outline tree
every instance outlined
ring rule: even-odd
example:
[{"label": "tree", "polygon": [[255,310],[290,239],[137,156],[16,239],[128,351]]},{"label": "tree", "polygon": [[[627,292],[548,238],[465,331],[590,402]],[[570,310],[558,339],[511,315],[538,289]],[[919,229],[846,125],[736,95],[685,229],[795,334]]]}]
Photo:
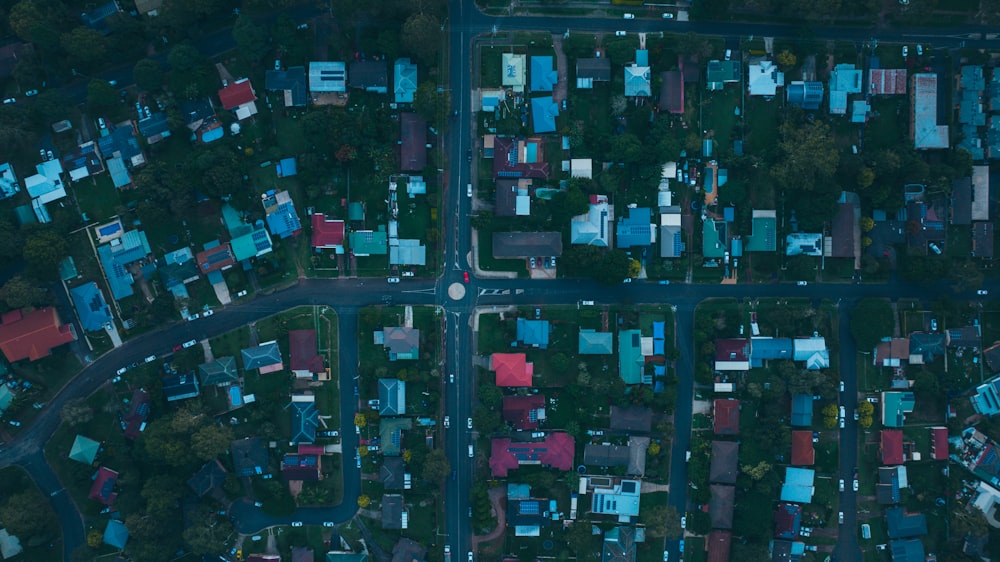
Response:
[{"label": "tree", "polygon": [[644,517],[640,513],[640,520],[644,521],[646,525],[646,532],[653,537],[661,537],[676,538],[681,534],[682,530],[680,526],[680,518],[676,510],[673,506],[661,504],[647,510]]},{"label": "tree", "polygon": [[451,103],[449,92],[439,92],[436,85],[432,82],[426,81],[419,84],[414,95],[414,99],[413,106],[418,115],[429,123],[438,127],[443,126],[446,121]]},{"label": "tree", "polygon": [[203,427],[193,434],[191,438],[191,449],[195,456],[202,460],[206,461],[214,459],[228,450],[233,438],[233,434],[230,427],[217,424],[211,424]]},{"label": "tree", "polygon": [[830,181],[836,170],[839,162],[839,154],[829,127],[825,122],[818,120],[802,125],[789,120],[779,128],[781,139],[779,146],[782,157],[778,165],[772,168],[772,173],[777,181],[787,189],[793,189],[798,192],[833,191],[839,193],[840,189],[834,182]]},{"label": "tree", "polygon": [[795,67],[797,63],[797,59],[796,55],[787,49],[785,49],[778,53],[776,58],[779,65],[786,72]]},{"label": "tree", "polygon": [[56,0],[21,0],[10,8],[10,12],[7,19],[10,27],[18,37],[25,41],[31,42],[35,41],[40,30],[53,29],[58,31],[65,28],[68,20],[68,14],[63,4]]},{"label": "tree", "polygon": [[209,93],[213,88],[215,81],[212,77],[212,68],[207,59],[192,45],[184,43],[173,46],[167,58],[171,68],[170,77],[171,89],[176,93],[190,98]]},{"label": "tree", "polygon": [[873,183],[875,179],[875,172],[869,167],[865,166],[860,169],[857,182],[859,188],[863,190],[869,188]]},{"label": "tree", "polygon": [[157,91],[162,87],[163,81],[163,70],[159,62],[146,58],[138,61],[133,68],[133,78],[137,87],[141,90],[150,91]]},{"label": "tree", "polygon": [[367,423],[366,419],[362,413],[357,413],[354,417],[354,422],[357,427],[361,428],[366,427]]},{"label": "tree", "polygon": [[68,62],[75,67],[79,67],[88,70],[95,68],[105,62],[110,48],[110,43],[106,36],[96,30],[80,26],[62,36],[61,43],[68,56]]},{"label": "tree", "polygon": [[233,26],[232,31],[232,35],[240,52],[249,60],[253,62],[258,62],[270,49],[268,42],[269,34],[267,29],[256,24],[251,17],[244,15],[240,15]]},{"label": "tree", "polygon": [[472,417],[474,426],[482,434],[492,434],[502,429],[503,425],[503,421],[498,410],[492,410],[478,405],[473,411]]},{"label": "tree", "polygon": [[619,283],[628,276],[631,258],[628,257],[624,250],[617,249],[606,252],[600,263],[598,271],[591,272],[597,282],[606,285],[613,285]]},{"label": "tree", "polygon": [[363,494],[358,497],[357,502],[358,506],[363,509],[367,508],[371,504],[371,500],[369,496]]},{"label": "tree", "polygon": [[86,402],[82,397],[68,400],[60,411],[60,416],[63,422],[71,426],[89,422],[93,417],[94,413],[92,408]]},{"label": "tree", "polygon": [[557,373],[565,373],[569,367],[569,360],[565,354],[560,352],[552,356],[549,364],[551,369]]},{"label": "tree", "polygon": [[570,36],[563,41],[563,50],[566,54],[576,58],[583,58],[592,57],[596,47],[596,37],[591,33],[571,33]]},{"label": "tree", "polygon": [[741,465],[741,471],[751,477],[752,480],[757,481],[761,480],[771,471],[772,467],[770,464],[765,461],[761,461],[755,465]]},{"label": "tree", "polygon": [[172,475],[166,474],[158,474],[147,478],[142,488],[141,496],[146,502],[146,511],[155,516],[162,516],[177,508],[179,500],[183,497],[183,483]]},{"label": "tree", "polygon": [[948,271],[953,289],[957,292],[971,291],[982,286],[984,276],[977,263],[970,259],[954,259]]},{"label": "tree", "polygon": [[616,161],[631,164],[639,162],[643,154],[643,146],[639,139],[636,135],[629,133],[616,136],[612,139],[611,146],[610,159]]},{"label": "tree", "polygon": [[863,429],[867,429],[871,427],[873,423],[873,415],[867,415],[865,416],[859,416],[859,424]]},{"label": "tree", "polygon": [[422,13],[414,13],[403,24],[401,34],[404,48],[427,66],[432,67],[437,66],[443,35],[441,24],[436,17]]},{"label": "tree", "polygon": [[450,466],[443,449],[433,449],[424,459],[422,476],[424,480],[436,486],[440,482],[447,476],[450,471]]},{"label": "tree", "polygon": [[194,523],[185,528],[182,534],[184,541],[196,555],[212,554],[225,551],[228,539],[233,533],[232,523],[228,519],[218,517],[211,511],[203,510],[196,519]]},{"label": "tree", "polygon": [[17,309],[48,303],[47,291],[27,281],[18,274],[5,283],[0,289],[0,296],[10,309]]},{"label": "tree", "polygon": [[865,216],[860,219],[859,223],[860,225],[861,231],[866,233],[871,231],[874,227],[874,221],[871,217]]},{"label": "tree", "polygon": [[586,557],[597,551],[597,540],[592,532],[592,523],[584,519],[578,519],[571,524],[564,534],[564,538],[568,547],[576,554],[578,560]]},{"label": "tree", "polygon": [[862,299],[855,307],[851,314],[851,333],[859,350],[872,350],[884,335],[892,332],[894,323],[892,310],[888,302],[883,299]]},{"label": "tree", "polygon": [[88,547],[95,549],[100,547],[102,543],[103,535],[101,532],[95,529],[90,531],[87,535],[86,541]]},{"label": "tree", "polygon": [[611,100],[611,112],[613,116],[619,116],[623,115],[627,107],[627,101],[624,95],[614,95]]},{"label": "tree", "polygon": [[384,55],[387,60],[396,60],[399,56],[401,50],[398,34],[395,30],[391,30],[385,29],[379,33],[376,42],[379,51]]},{"label": "tree", "polygon": [[114,88],[107,81],[101,80],[91,80],[88,84],[88,90],[87,101],[88,107],[91,112],[99,115],[110,111],[114,109],[118,103],[118,96]]},{"label": "tree", "polygon": [[41,279],[54,280],[59,264],[68,254],[68,248],[65,239],[52,228],[39,228],[27,236],[23,249],[22,256],[33,275]]},{"label": "tree", "polygon": [[54,517],[50,505],[36,488],[31,487],[23,491],[11,494],[0,508],[0,519],[10,534],[19,536],[23,540],[50,535],[54,522]]},{"label": "tree", "polygon": [[642,268],[642,264],[639,260],[631,259],[629,263],[628,277],[633,278],[637,278],[641,272]]},{"label": "tree", "polygon": [[859,415],[872,415],[874,411],[874,407],[871,403],[866,400],[859,402],[857,408]]}]

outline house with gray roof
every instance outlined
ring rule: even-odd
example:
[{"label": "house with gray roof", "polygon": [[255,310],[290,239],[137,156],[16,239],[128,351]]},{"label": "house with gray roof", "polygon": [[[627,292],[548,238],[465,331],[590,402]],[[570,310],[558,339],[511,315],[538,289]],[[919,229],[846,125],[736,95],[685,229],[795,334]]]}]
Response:
[{"label": "house with gray roof", "polygon": [[605,57],[599,58],[585,58],[577,59],[576,66],[577,89],[592,89],[594,82],[607,82],[611,80],[611,64],[609,59]]},{"label": "house with gray roof", "polygon": [[613,351],[613,334],[610,332],[598,332],[593,329],[585,329],[581,328],[579,332],[578,341],[578,353],[582,355],[610,355]]},{"label": "house with gray roof", "polygon": [[419,352],[420,330],[410,327],[387,327],[382,330],[373,332],[374,344],[381,345],[388,351],[390,361],[405,360],[415,360],[419,358]]},{"label": "house with gray roof", "polygon": [[396,416],[405,415],[406,411],[406,382],[393,378],[383,378],[378,380],[379,412],[380,416]]},{"label": "house with gray roof", "polygon": [[198,370],[201,380],[202,386],[225,386],[239,382],[239,374],[237,368],[236,361],[233,356],[217,357],[214,361],[198,365]]},{"label": "house with gray roof", "polygon": [[242,349],[241,352],[244,370],[251,371],[249,370],[259,369],[261,374],[269,373],[282,370],[283,366],[280,350],[276,341],[273,340],[254,347]]},{"label": "house with gray roof", "polygon": [[383,529],[407,529],[407,514],[402,495],[396,494],[387,494],[382,496],[381,505],[381,520]]}]

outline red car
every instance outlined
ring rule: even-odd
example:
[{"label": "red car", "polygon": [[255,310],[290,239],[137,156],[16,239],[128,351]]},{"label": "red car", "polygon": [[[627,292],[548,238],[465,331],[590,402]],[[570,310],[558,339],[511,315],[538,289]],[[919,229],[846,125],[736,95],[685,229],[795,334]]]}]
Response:
[{"label": "red car", "polygon": [[470,282],[470,277],[468,272],[463,272],[463,276],[465,284]]}]

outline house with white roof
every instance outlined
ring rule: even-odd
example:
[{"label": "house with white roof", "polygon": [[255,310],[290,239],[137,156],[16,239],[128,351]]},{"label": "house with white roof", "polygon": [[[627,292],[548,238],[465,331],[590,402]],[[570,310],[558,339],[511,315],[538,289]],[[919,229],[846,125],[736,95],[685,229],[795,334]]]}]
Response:
[{"label": "house with white roof", "polygon": [[591,194],[590,199],[590,205],[588,213],[571,218],[571,244],[584,244],[602,247],[609,247],[609,235],[610,213],[607,196],[603,195]]},{"label": "house with white roof", "polygon": [[748,90],[749,95],[754,96],[759,96],[772,97],[776,95],[777,87],[784,87],[784,74],[778,70],[777,66],[771,60],[763,60],[749,65],[747,78]]},{"label": "house with white roof", "polygon": [[10,163],[0,164],[0,199],[6,199],[20,192],[20,186],[16,176]]},{"label": "house with white roof", "polygon": [[45,208],[45,204],[64,198],[67,194],[61,175],[64,170],[59,160],[52,159],[36,165],[36,174],[25,178],[25,188],[32,198],[32,208],[37,218],[40,223],[51,223],[51,218]]}]

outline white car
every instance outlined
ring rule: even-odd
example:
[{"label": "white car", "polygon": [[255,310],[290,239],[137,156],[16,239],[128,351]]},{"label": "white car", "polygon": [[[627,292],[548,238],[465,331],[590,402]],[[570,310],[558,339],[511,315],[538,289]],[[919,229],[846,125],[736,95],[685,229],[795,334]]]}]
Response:
[{"label": "white car", "polygon": [[200,314],[198,313],[196,313],[188,316],[188,321],[192,321],[200,318]]},{"label": "white car", "polygon": [[471,198],[473,195],[473,191],[472,184],[470,183],[468,184],[467,185],[467,197]]},{"label": "white car", "polygon": [[853,491],[857,492],[859,489],[859,481],[856,479],[854,479],[852,489],[853,487]]},{"label": "white car", "polygon": [[844,479],[840,479],[839,482],[839,491],[841,492],[845,491],[845,483]]},{"label": "white car", "polygon": [[987,296],[988,294],[988,290],[980,289],[981,290],[977,290],[976,294],[980,296]]},{"label": "white car", "polygon": [[186,349],[192,347],[197,344],[197,340],[192,339],[182,344],[182,348]]},{"label": "white car", "polygon": [[334,527],[335,525],[335,523],[331,521],[325,521],[327,522],[323,522],[323,526],[326,527]]},{"label": "white car", "polygon": [[809,282],[805,281],[797,281],[796,284],[798,286],[807,286]]},{"label": "white car", "polygon": [[120,376],[121,375],[122,375],[127,371],[127,367],[122,367],[116,371],[116,375]]},{"label": "white car", "polygon": [[838,519],[839,524],[843,524],[844,522],[844,514],[841,510],[841,512],[839,512]]},{"label": "white car", "polygon": [[626,32],[624,31],[616,31],[615,34],[616,37],[622,37],[626,36]]},{"label": "white car", "polygon": [[450,428],[450,418],[449,416],[445,416],[443,420],[443,424],[444,428]]},{"label": "white car", "polygon": [[840,381],[839,385],[840,391],[840,392],[844,392],[845,390],[845,386],[844,381]]},{"label": "white car", "polygon": [[303,525],[304,524],[300,521],[293,521],[291,524],[292,527],[302,527]]},{"label": "white car", "polygon": [[202,317],[208,317],[213,315],[214,313],[215,312],[209,309],[210,310],[207,310],[202,313]]},{"label": "white car", "polygon": [[3,100],[3,104],[12,104],[16,103],[16,98],[12,98],[7,98]]},{"label": "white car", "polygon": [[680,519],[680,525],[682,529],[686,529],[686,516],[682,516]]},{"label": "white car", "polygon": [[840,429],[844,429],[845,427],[845,421],[842,417],[839,422],[839,427]]},{"label": "white car", "polygon": [[470,417],[468,418],[467,419],[467,428],[471,430],[473,427],[473,422],[471,417]]},{"label": "white car", "polygon": [[390,277],[386,279],[389,284],[395,284],[400,282],[400,278],[398,277]]},{"label": "white car", "polygon": [[112,384],[116,384],[120,382],[122,379],[122,377],[120,376],[116,376],[112,379],[111,380]]},{"label": "white car", "polygon": [[627,13],[623,14],[623,19],[630,20],[631,20],[635,19],[635,15],[632,13]]},{"label": "white car", "polygon": [[923,52],[922,46],[921,44],[917,44],[916,46],[916,50],[917,56],[922,56]]},{"label": "white car", "polygon": [[661,15],[663,19],[674,19],[674,14],[672,13],[665,13]]},{"label": "white car", "polygon": [[453,373],[452,373],[450,374],[449,375],[449,383],[453,383],[455,382],[455,378]]},{"label": "white car", "polygon": [[903,58],[909,57],[908,56],[908,46],[904,45],[903,47],[902,45],[902,54]]},{"label": "white car", "polygon": [[468,554],[468,562],[473,562],[473,560],[474,560],[472,551],[469,551]]}]

